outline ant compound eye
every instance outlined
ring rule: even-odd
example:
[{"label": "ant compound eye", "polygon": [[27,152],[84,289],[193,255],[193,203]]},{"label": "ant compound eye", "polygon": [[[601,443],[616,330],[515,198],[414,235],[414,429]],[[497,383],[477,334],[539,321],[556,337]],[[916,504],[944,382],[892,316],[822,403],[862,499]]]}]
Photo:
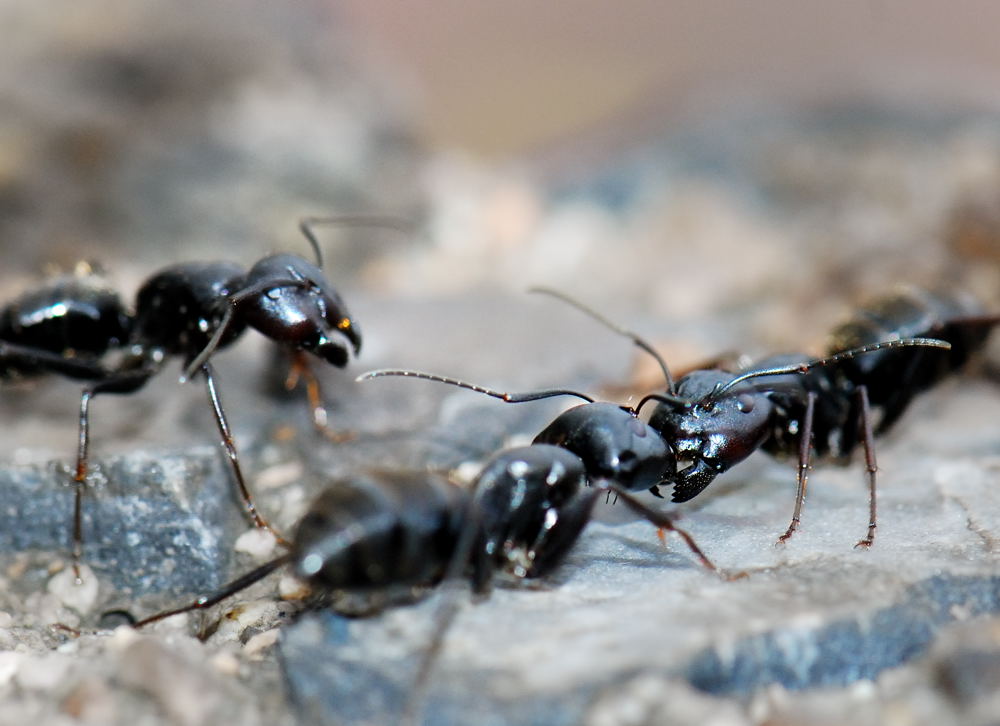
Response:
[{"label": "ant compound eye", "polygon": [[737,406],[739,411],[743,413],[748,413],[754,410],[755,404],[754,398],[748,394],[742,394],[737,397]]}]

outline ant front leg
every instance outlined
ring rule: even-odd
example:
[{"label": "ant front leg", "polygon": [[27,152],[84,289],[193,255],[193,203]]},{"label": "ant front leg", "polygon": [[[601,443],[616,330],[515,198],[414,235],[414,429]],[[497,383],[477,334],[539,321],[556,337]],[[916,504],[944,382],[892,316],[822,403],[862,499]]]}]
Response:
[{"label": "ant front leg", "polygon": [[661,538],[663,531],[672,531],[679,535],[701,564],[705,568],[728,579],[735,579],[745,576],[745,572],[731,575],[722,572],[715,565],[704,553],[690,534],[685,530],[674,525],[674,517],[669,514],[650,508],[629,493],[611,484],[598,485],[615,492],[620,501],[659,529]]},{"label": "ant front leg", "polygon": [[200,596],[186,605],[157,613],[135,622],[131,627],[138,629],[175,615],[211,607],[245,589],[291,561],[292,555],[286,554],[256,568],[224,586],[211,594]]},{"label": "ant front leg", "polygon": [[818,395],[814,392],[808,392],[807,397],[807,402],[799,445],[799,459],[797,475],[797,489],[795,505],[791,521],[785,533],[779,537],[776,544],[784,544],[799,527],[801,511],[803,505],[806,492],[812,449],[812,434],[815,404]]},{"label": "ant front leg", "polygon": [[290,542],[280,535],[263,517],[259,512],[248,489],[239,461],[234,438],[232,434],[216,387],[213,369],[210,363],[205,362],[200,365],[200,370],[205,379],[207,392],[220,435],[222,444],[247,512],[256,527],[266,530],[271,533],[279,544],[285,547],[290,547]]},{"label": "ant front leg", "polygon": [[300,380],[304,380],[313,426],[318,432],[333,443],[342,443],[354,439],[354,434],[350,432],[337,432],[331,429],[328,424],[328,413],[323,398],[319,380],[311,366],[307,353],[301,350],[291,351],[291,364],[285,382],[285,390],[292,391],[297,386]]}]

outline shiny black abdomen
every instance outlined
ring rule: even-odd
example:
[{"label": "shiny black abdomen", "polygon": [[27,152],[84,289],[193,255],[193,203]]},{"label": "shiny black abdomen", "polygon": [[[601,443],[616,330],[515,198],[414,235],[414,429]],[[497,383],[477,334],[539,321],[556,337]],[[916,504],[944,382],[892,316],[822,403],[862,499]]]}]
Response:
[{"label": "shiny black abdomen", "polygon": [[843,385],[852,387],[865,386],[872,406],[883,410],[877,432],[883,432],[897,420],[915,395],[931,387],[966,363],[971,355],[982,348],[995,322],[984,316],[978,305],[955,294],[934,293],[914,288],[907,288],[871,302],[833,330],[828,347],[830,353],[897,338],[926,337],[941,339],[951,344],[951,350],[911,347],[873,352],[850,359],[834,368],[843,378]]},{"label": "shiny black abdomen", "polygon": [[[74,276],[57,280],[39,289],[25,294],[7,304],[0,312],[0,340],[61,355],[68,358],[95,359],[126,341],[130,334],[131,320],[119,296],[98,278],[90,276]],[[3,362],[0,375],[37,375],[45,371],[22,362]]]},{"label": "shiny black abdomen", "polygon": [[365,591],[400,585],[428,585],[440,579],[452,557],[466,509],[466,492],[439,476],[429,473],[375,473],[354,476],[334,483],[321,494],[300,523],[295,536],[294,567],[297,575],[321,588]]}]

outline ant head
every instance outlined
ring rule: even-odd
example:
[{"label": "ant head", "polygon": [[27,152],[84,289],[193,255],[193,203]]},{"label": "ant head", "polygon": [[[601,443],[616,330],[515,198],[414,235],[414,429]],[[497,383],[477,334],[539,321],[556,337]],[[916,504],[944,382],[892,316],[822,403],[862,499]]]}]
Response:
[{"label": "ant head", "polygon": [[559,416],[534,439],[534,444],[551,444],[565,448],[581,458],[590,479],[610,481],[629,491],[643,491],[673,476],[676,470],[676,461],[670,445],[653,429],[629,411],[615,404],[599,402],[580,405],[568,410]]},{"label": "ant head", "polygon": [[352,349],[355,355],[360,351],[362,339],[359,327],[350,315],[342,299],[315,265],[296,255],[279,254],[264,258],[254,265],[248,274],[244,289],[234,295],[233,300],[243,320],[269,338],[292,347],[305,350],[338,367],[346,366]]},{"label": "ant head", "polygon": [[737,464],[758,448],[770,434],[773,404],[765,393],[747,388],[724,388],[736,374],[715,370],[694,371],[678,381],[678,392],[684,399],[673,400],[661,398],[649,420],[649,426],[673,444],[679,465],[684,466],[675,478],[674,501],[685,501],[699,492],[719,474]]}]

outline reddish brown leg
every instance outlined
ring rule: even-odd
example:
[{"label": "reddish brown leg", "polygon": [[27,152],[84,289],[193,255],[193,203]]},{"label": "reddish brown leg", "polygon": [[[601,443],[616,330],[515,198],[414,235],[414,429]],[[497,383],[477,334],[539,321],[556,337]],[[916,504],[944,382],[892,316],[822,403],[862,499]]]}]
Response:
[{"label": "reddish brown leg", "polygon": [[312,368],[305,352],[296,350],[291,357],[291,365],[285,383],[286,389],[290,391],[296,387],[300,380],[304,380],[314,428],[327,439],[335,443],[342,443],[350,440],[355,436],[350,432],[336,432],[329,428],[327,411],[324,404],[319,381]]},{"label": "reddish brown leg", "polygon": [[792,519],[785,533],[778,538],[777,544],[784,544],[793,534],[799,528],[801,512],[806,492],[812,449],[812,431],[816,396],[816,392],[810,392],[807,397],[807,404],[800,438],[799,453],[799,463],[797,477],[797,489],[796,500]]},{"label": "reddish brown leg", "polygon": [[858,542],[854,547],[868,548],[873,544],[877,525],[876,486],[877,472],[877,466],[868,394],[865,386],[860,386],[857,391],[860,404],[860,413],[869,489],[869,522],[867,536]]}]

